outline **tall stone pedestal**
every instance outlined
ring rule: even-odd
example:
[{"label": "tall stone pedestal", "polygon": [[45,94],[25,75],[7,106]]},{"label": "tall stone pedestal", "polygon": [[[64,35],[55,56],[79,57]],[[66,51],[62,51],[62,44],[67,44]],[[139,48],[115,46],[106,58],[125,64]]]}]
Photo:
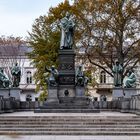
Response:
[{"label": "tall stone pedestal", "polygon": [[59,83],[58,92],[58,97],[74,97],[75,95],[75,54],[73,50],[66,49],[64,50],[59,50],[59,65],[58,69],[59,73],[59,81],[58,79]]},{"label": "tall stone pedestal", "polygon": [[3,113],[3,96],[0,96],[0,113]]},{"label": "tall stone pedestal", "polygon": [[76,97],[85,97],[85,87],[77,86],[76,89]]},{"label": "tall stone pedestal", "polygon": [[16,101],[17,100],[20,100],[20,94],[21,90],[18,88],[11,88],[10,91],[10,97],[14,97]]},{"label": "tall stone pedestal", "polygon": [[137,91],[139,91],[135,88],[125,88],[124,91],[124,98],[131,98],[132,96],[133,95],[137,95],[138,94]]},{"label": "tall stone pedestal", "polygon": [[3,96],[3,98],[9,98],[10,96],[10,89],[8,88],[0,88],[0,96]]},{"label": "tall stone pedestal", "polygon": [[123,97],[124,96],[124,92],[123,88],[119,87],[121,88],[117,87],[119,88],[115,87],[117,88],[113,88],[112,99],[114,100],[120,98],[118,97]]},{"label": "tall stone pedestal", "polygon": [[47,100],[45,104],[58,104],[59,103],[58,96],[58,88],[56,87],[48,87],[48,95]]},{"label": "tall stone pedestal", "polygon": [[137,95],[138,93],[138,89],[134,88],[115,88],[113,89],[112,98],[113,100],[119,98],[120,97],[127,98],[131,98],[133,94],[134,95]]}]

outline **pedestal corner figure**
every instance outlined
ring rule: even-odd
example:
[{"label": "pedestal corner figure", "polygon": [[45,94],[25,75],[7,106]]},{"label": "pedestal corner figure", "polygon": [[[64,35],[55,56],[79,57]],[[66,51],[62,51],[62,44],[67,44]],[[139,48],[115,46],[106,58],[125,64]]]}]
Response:
[{"label": "pedestal corner figure", "polygon": [[0,68],[0,88],[9,88],[10,82],[9,78],[5,75],[3,70],[4,69]]},{"label": "pedestal corner figure", "polygon": [[19,87],[19,85],[21,78],[21,67],[18,66],[18,63],[15,63],[15,66],[11,69],[12,79],[13,83],[13,87]]},{"label": "pedestal corner figure", "polygon": [[131,68],[128,72],[128,75],[125,81],[125,86],[123,87],[128,88],[132,88],[136,87],[136,76],[133,70]]},{"label": "pedestal corner figure", "polygon": [[120,61],[116,61],[115,65],[113,66],[113,70],[112,70],[114,74],[114,86],[117,87],[121,87],[122,85],[122,75],[123,69],[119,62]]},{"label": "pedestal corner figure", "polygon": [[58,72],[54,65],[53,64],[49,70],[47,67],[45,68],[47,72],[51,73],[50,74],[49,78],[47,80],[48,85],[51,86],[57,86],[58,80]]}]

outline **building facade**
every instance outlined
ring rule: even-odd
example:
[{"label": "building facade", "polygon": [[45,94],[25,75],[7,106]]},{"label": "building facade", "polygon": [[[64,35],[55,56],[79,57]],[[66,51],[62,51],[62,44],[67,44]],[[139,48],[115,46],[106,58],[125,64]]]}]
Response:
[{"label": "building facade", "polygon": [[[4,69],[4,71],[7,76],[11,81],[11,76],[10,71],[11,67],[17,62],[20,65],[21,69],[21,78],[20,87],[19,87],[21,90],[21,101],[26,101],[28,100],[33,101],[38,100],[40,93],[36,93],[35,91],[36,87],[34,78],[33,77],[34,74],[36,70],[33,66],[31,62],[33,61],[29,59],[26,54],[32,50],[26,46],[20,46],[18,49],[18,50],[12,46],[0,46],[0,68]],[[84,54],[81,53],[79,56],[76,56],[76,67],[82,64],[83,66],[83,70],[85,71],[90,68],[91,68],[91,79],[93,79],[97,82],[96,83],[95,85],[89,84],[88,89],[88,94],[89,94],[100,99],[101,95],[105,95],[109,101],[110,100],[112,99],[113,79],[111,76],[104,71],[98,68],[97,68],[95,72],[92,68],[93,67],[85,58]],[[139,62],[135,69],[135,73],[137,77],[137,88],[139,88],[140,86],[140,65]]]},{"label": "building facade", "polygon": [[3,69],[6,76],[11,80],[12,76],[11,73],[11,69],[14,65],[16,62],[21,68],[21,79],[19,88],[21,89],[21,93],[20,97],[21,101],[26,101],[28,100],[33,101],[38,100],[38,98],[40,94],[35,92],[35,87],[36,89],[35,82],[33,76],[36,70],[35,69],[31,63],[31,60],[27,57],[27,53],[32,50],[31,49],[24,45],[22,45],[18,47],[16,46],[17,47],[6,45],[4,46],[0,46],[0,68],[2,68]]}]

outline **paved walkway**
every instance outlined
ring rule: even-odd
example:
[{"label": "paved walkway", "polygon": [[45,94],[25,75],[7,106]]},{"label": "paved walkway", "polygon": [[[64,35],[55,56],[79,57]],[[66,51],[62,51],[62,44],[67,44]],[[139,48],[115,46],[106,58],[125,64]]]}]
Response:
[{"label": "paved walkway", "polygon": [[0,114],[0,116],[137,116],[134,114],[127,113],[113,112],[109,112],[105,111],[98,113],[35,113],[32,111],[28,111],[24,112],[20,112],[8,113]]}]

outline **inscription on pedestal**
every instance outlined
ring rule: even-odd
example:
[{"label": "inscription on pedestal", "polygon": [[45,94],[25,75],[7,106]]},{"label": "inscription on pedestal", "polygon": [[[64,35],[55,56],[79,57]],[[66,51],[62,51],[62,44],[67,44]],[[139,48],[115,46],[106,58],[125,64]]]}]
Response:
[{"label": "inscription on pedestal", "polygon": [[62,85],[73,85],[75,82],[75,76],[69,76],[63,75],[59,77],[59,84]]},{"label": "inscription on pedestal", "polygon": [[59,69],[62,70],[69,71],[74,70],[74,67],[72,63],[62,63],[64,64],[60,64]]}]

